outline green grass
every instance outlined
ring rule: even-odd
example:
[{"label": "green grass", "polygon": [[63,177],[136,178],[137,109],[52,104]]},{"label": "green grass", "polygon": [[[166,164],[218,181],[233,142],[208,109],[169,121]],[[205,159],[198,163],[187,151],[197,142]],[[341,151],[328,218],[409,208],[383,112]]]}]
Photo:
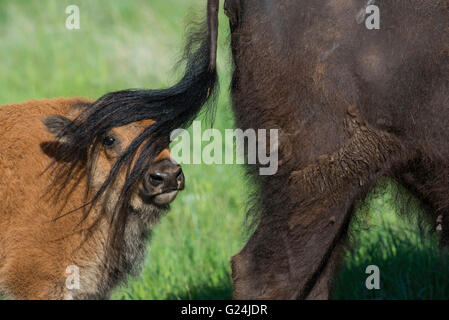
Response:
[{"label": "green grass", "polygon": [[[66,96],[80,96],[96,98],[109,91],[133,87],[163,87],[174,83],[179,75],[174,74],[172,68],[181,53],[185,17],[189,7],[204,9],[204,1],[192,0],[13,0],[0,0],[0,104],[43,98]],[[113,299],[229,299],[232,293],[229,260],[244,245],[243,226],[247,189],[241,166],[184,165],[187,184],[186,190],[179,195],[168,215],[155,230],[143,274],[115,292]],[[448,273],[449,258],[437,249],[436,239],[426,237],[422,241],[415,223],[396,216],[395,201],[391,196],[392,185],[387,183],[379,188],[360,210],[365,218],[355,220],[352,226],[352,242],[358,244],[348,253],[337,283],[334,299],[391,299],[430,298],[441,299],[449,297]],[[219,66],[222,88],[215,127],[221,130],[234,127],[227,92],[230,76],[227,22],[222,14]],[[366,266],[372,264],[379,265],[381,273],[381,290],[369,291],[364,287]],[[81,9],[81,30],[70,31],[65,28],[65,7],[76,3]]]},{"label": "green grass", "polygon": [[[350,242],[355,245],[347,252],[344,266],[339,274],[333,295],[333,299],[393,299],[397,300],[418,299],[449,299],[449,252],[439,248],[437,234],[430,232],[429,222],[416,217],[426,217],[424,210],[416,199],[405,199],[403,195],[408,196],[400,187],[385,179],[368,197],[367,201],[362,205],[350,227]],[[366,290],[365,281],[369,275],[364,273],[368,265],[377,265],[381,273],[380,290]],[[403,212],[399,217],[397,212]]]}]

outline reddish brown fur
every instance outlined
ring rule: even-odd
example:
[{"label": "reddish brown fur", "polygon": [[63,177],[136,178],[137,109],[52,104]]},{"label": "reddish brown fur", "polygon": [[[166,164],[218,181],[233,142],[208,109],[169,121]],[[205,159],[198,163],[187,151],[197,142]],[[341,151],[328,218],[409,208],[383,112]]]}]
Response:
[{"label": "reddish brown fur", "polygon": [[[122,279],[122,275],[107,277],[108,272],[136,272],[143,257],[147,232],[158,221],[160,213],[156,210],[147,216],[132,215],[128,222],[125,235],[124,257],[131,267],[122,268],[112,262],[104,263],[105,248],[109,230],[109,214],[102,214],[114,200],[114,188],[106,193],[105,199],[97,204],[85,221],[80,221],[81,215],[80,210],[57,219],[62,214],[78,208],[85,202],[86,175],[80,174],[78,181],[70,181],[70,187],[65,189],[60,201],[56,203],[46,193],[51,182],[50,171],[41,175],[51,163],[51,144],[56,143],[55,139],[46,129],[42,121],[47,116],[57,113],[73,119],[78,112],[77,107],[87,104],[91,101],[75,98],[62,98],[47,100],[32,100],[24,103],[1,106],[0,111],[0,210],[0,292],[10,297],[21,299],[106,298],[113,287]],[[126,147],[144,126],[152,125],[150,120],[143,123],[133,124],[112,130],[122,141],[122,147]],[[102,150],[93,182],[99,182],[106,177],[116,156],[113,151]],[[81,290],[68,290],[65,285],[66,278],[65,269],[72,264],[80,267]],[[164,150],[155,161],[171,158],[169,150]],[[99,226],[92,231],[90,227],[97,221]]]}]

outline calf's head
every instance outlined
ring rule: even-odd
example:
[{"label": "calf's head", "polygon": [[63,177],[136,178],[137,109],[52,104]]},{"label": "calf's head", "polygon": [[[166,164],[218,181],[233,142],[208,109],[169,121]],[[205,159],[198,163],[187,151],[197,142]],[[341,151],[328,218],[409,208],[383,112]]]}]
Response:
[{"label": "calf's head", "polygon": [[[134,187],[128,204],[129,208],[138,213],[152,213],[165,207],[173,201],[180,190],[184,189],[184,176],[181,167],[172,158],[169,149],[165,149],[154,159],[146,172],[139,178]],[[130,144],[144,129],[152,125],[155,121],[145,120],[112,129],[103,136],[96,147],[98,151],[94,153],[87,153],[91,159],[86,159],[86,164],[89,168],[89,188],[94,193],[98,191],[106,180],[115,163]],[[57,138],[63,144],[71,143],[70,130],[72,120],[60,115],[53,115],[45,118],[43,122],[49,132]],[[116,204],[126,176],[126,172],[120,172],[114,182],[110,184],[104,194],[105,206],[112,210]]]}]

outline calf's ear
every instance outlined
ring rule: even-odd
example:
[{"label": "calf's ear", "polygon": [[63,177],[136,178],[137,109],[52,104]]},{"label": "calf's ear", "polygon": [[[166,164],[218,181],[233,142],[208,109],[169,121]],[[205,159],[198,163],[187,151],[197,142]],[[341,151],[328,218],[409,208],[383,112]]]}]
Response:
[{"label": "calf's ear", "polygon": [[55,136],[60,142],[67,143],[71,142],[72,135],[75,126],[72,120],[60,115],[50,115],[42,120],[42,121],[46,128],[48,132]]}]

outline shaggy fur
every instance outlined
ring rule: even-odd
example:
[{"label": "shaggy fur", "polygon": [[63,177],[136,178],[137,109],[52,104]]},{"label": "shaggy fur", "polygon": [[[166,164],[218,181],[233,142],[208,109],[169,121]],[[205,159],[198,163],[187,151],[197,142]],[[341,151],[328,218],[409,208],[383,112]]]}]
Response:
[{"label": "shaggy fur", "polygon": [[[107,298],[113,288],[129,274],[137,275],[144,260],[146,247],[151,230],[167,209],[151,204],[144,204],[134,191],[127,207],[127,219],[123,228],[123,245],[111,252],[107,246],[111,230],[111,222],[123,177],[117,179],[117,184],[111,185],[85,217],[79,209],[86,201],[86,186],[94,193],[100,188],[119,154],[144,130],[154,122],[145,121],[109,130],[108,135],[114,136],[118,144],[112,148],[101,147],[96,159],[83,159],[63,192],[55,200],[53,192],[48,193],[51,180],[51,171],[45,171],[53,160],[62,161],[58,156],[59,145],[69,143],[68,136],[55,140],[63,116],[71,119],[76,118],[80,111],[93,102],[75,98],[61,98],[28,102],[0,107],[0,142],[0,294],[19,299],[92,299]],[[80,271],[80,289],[69,290],[66,285],[66,268],[72,265],[78,266]],[[171,158],[168,148],[158,155],[154,162]],[[88,180],[88,163],[92,170]]]},{"label": "shaggy fur", "polygon": [[399,0],[375,1],[381,11],[381,30],[368,30],[356,20],[368,2],[364,0],[294,0],[272,1],[250,0],[226,0],[227,12],[231,21],[233,55],[235,68],[232,85],[233,107],[239,128],[278,128],[280,132],[280,168],[276,176],[258,177],[255,168],[248,169],[258,187],[257,228],[245,248],[232,259],[235,298],[251,299],[256,298],[284,299],[327,298],[334,269],[339,260],[338,252],[344,239],[355,201],[363,198],[381,177],[391,177],[409,189],[430,206],[432,219],[442,214],[442,242],[447,244],[449,237],[449,155],[448,140],[449,116],[449,0]]}]

